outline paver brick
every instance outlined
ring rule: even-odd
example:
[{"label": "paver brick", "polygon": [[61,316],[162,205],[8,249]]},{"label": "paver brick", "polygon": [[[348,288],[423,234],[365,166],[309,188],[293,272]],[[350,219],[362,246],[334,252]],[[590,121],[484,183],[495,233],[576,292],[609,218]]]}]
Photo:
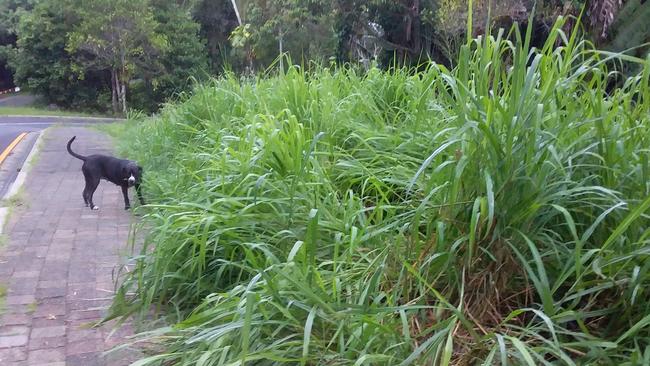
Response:
[{"label": "paver brick", "polygon": [[21,334],[23,335],[14,335],[0,336],[0,348],[5,348],[23,346],[27,344],[28,338],[26,334]]},{"label": "paver brick", "polygon": [[61,317],[53,316],[47,316],[45,317],[41,317],[33,318],[31,322],[32,328],[40,328],[60,326],[65,326],[65,316],[59,316]]},{"label": "paver brick", "polygon": [[66,331],[65,326],[52,326],[48,327],[35,328],[31,330],[30,339],[44,338],[53,337],[60,337],[65,335]]},{"label": "paver brick", "polygon": [[33,350],[28,352],[28,362],[31,364],[39,364],[63,361],[65,360],[65,355],[63,347],[59,347],[52,349],[45,349]]},{"label": "paver brick", "polygon": [[13,325],[29,325],[32,320],[31,316],[23,313],[7,313],[3,314],[0,320],[0,325],[4,326]]},{"label": "paver brick", "polygon": [[44,281],[39,281],[37,287],[40,288],[44,289],[49,288],[56,288],[65,285],[65,284],[60,281],[51,281],[48,280]]},{"label": "paver brick", "polygon": [[102,340],[88,339],[90,340],[84,340],[72,343],[69,343],[66,347],[66,353],[68,356],[75,355],[93,353],[102,351],[103,347],[103,343]]},{"label": "paver brick", "polygon": [[37,289],[35,293],[36,298],[39,299],[62,297],[66,295],[66,288],[64,287],[57,287],[55,288]]},{"label": "paver brick", "polygon": [[34,295],[15,295],[11,294],[5,299],[5,303],[9,305],[16,305],[29,304],[33,303],[37,300],[36,299]]},{"label": "paver brick", "polygon": [[65,337],[48,337],[46,338],[42,338],[30,339],[28,346],[28,350],[36,350],[57,348],[61,348],[65,346],[66,341]]},{"label": "paver brick", "polygon": [[[34,294],[37,282],[33,281],[19,281],[11,284],[8,290],[8,296],[29,296]],[[32,302],[34,301],[29,301]]]},{"label": "paver brick", "polygon": [[0,327],[0,336],[25,335],[29,333],[29,327],[24,325],[14,325],[10,326],[6,326]]},{"label": "paver brick", "polygon": [[100,340],[102,339],[102,334],[94,329],[68,329],[66,336],[67,341],[71,343],[80,341],[93,339]]},{"label": "paver brick", "polygon": [[83,310],[77,310],[71,311],[67,318],[67,319],[72,320],[85,320],[83,321],[99,320],[103,317],[103,313],[101,310],[91,309],[85,309]]},{"label": "paver brick", "polygon": [[40,274],[40,270],[31,270],[29,271],[15,271],[12,276],[14,278],[20,279],[31,278],[38,278]]},{"label": "paver brick", "polygon": [[24,347],[11,347],[13,348],[0,349],[0,364],[5,364],[9,362],[19,361],[26,360],[27,356],[27,353]]},{"label": "paver brick", "polygon": [[[76,355],[71,355],[66,358],[66,366],[98,366],[102,365],[101,355],[98,351],[97,353],[82,354]],[[124,364],[128,366],[128,363]]]}]

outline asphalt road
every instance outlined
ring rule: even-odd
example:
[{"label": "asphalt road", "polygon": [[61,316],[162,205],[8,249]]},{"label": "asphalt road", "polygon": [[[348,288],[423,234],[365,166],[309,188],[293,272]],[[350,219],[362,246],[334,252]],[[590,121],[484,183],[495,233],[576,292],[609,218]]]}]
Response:
[{"label": "asphalt road", "polygon": [[22,132],[30,132],[42,130],[54,124],[77,125],[81,124],[84,125],[111,122],[115,119],[110,119],[75,117],[42,117],[36,116],[32,117],[24,116],[0,116],[0,152],[4,150],[11,142],[12,140]]},{"label": "asphalt road", "polygon": [[5,124],[0,121],[0,151],[3,151],[20,133],[24,132],[28,132],[39,131],[51,125],[51,123],[46,123],[30,125],[10,124]]},{"label": "asphalt road", "polygon": [[[0,164],[0,197],[3,197],[13,181],[15,180],[21,165],[25,160],[36,138],[27,136],[18,145],[10,156]],[[4,151],[8,146],[20,133],[38,131],[50,126],[53,122],[45,121],[33,121],[26,119],[22,122],[13,120],[7,121],[4,117],[0,117],[0,152]]]},{"label": "asphalt road", "polygon": [[0,107],[6,106],[9,107],[24,107],[31,106],[34,102],[37,99],[31,95],[27,94],[20,94],[16,95],[3,96],[0,100]]},{"label": "asphalt road", "polygon": [[[7,116],[0,115],[0,153],[22,132],[28,132],[39,131],[44,129],[55,123],[72,124],[82,124],[106,122],[109,120],[82,118],[69,118],[47,117]],[[18,107],[31,106],[36,99],[33,95],[21,93],[19,94],[9,95],[5,94],[0,97],[0,107]]]},{"label": "asphalt road", "polygon": [[46,128],[52,124],[52,122],[41,121],[43,122],[27,120],[25,122],[5,121],[7,119],[0,116],[0,152],[2,152],[20,133],[38,131]]}]

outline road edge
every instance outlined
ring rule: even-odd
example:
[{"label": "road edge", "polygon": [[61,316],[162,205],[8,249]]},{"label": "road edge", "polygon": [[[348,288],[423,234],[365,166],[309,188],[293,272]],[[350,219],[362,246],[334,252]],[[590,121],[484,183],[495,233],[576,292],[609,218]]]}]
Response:
[{"label": "road edge", "polygon": [[[38,152],[43,142],[43,138],[44,134],[49,128],[44,129],[44,130],[36,132],[38,136],[24,162],[20,169],[20,171],[10,186],[5,194],[0,200],[5,201],[5,202],[17,194],[24,183],[31,168],[31,164],[34,157]],[[3,234],[7,219],[11,208],[7,206],[2,206],[0,209],[0,235]]]},{"label": "road edge", "polygon": [[128,120],[124,118],[101,117],[79,116],[68,116],[46,115],[18,115],[4,114],[0,114],[0,118],[4,117],[13,118],[30,118],[30,119],[34,118],[43,119],[74,119],[76,120],[81,119],[96,120],[100,120],[113,122],[124,121]]},{"label": "road edge", "polygon": [[0,166],[4,161],[15,149],[23,140],[28,134],[28,132],[21,132],[17,137],[13,139],[7,147],[1,152],[0,153]]}]

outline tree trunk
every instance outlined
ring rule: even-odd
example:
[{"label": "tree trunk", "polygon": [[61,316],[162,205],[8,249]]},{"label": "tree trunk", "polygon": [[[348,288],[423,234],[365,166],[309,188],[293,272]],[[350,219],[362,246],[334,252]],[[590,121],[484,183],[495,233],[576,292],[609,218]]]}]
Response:
[{"label": "tree trunk", "polygon": [[283,33],[281,28],[278,33],[279,43],[280,64],[280,69],[282,74],[284,74],[283,55]]},{"label": "tree trunk", "polygon": [[117,72],[114,68],[111,71],[111,80],[112,102],[112,109],[114,114],[117,114],[119,110],[118,107],[118,81]]},{"label": "tree trunk", "polygon": [[[420,0],[414,0],[412,8],[412,13],[411,15],[413,19],[412,25],[413,29],[412,30],[413,48],[417,54],[416,56],[421,59],[422,55],[422,43],[421,30],[420,7]],[[420,61],[418,58],[418,62]]]},{"label": "tree trunk", "polygon": [[127,111],[126,92],[126,78],[125,73],[123,70],[121,73],[118,85],[118,98],[122,114],[126,116]]},{"label": "tree trunk", "polygon": [[127,112],[126,92],[126,87],[123,79],[121,85],[122,111],[124,116],[126,116]]},{"label": "tree trunk", "polygon": [[124,74],[120,75],[120,73],[116,72],[115,77],[116,81],[114,87],[115,88],[114,92],[117,96],[117,103],[114,107],[115,114],[120,114],[120,108],[122,113],[125,117],[127,110],[126,99],[126,87],[124,79],[125,79]]},{"label": "tree trunk", "polygon": [[119,86],[118,95],[120,102],[123,115],[125,117],[127,113],[126,90],[126,84],[128,80],[127,76],[126,67],[126,50],[122,47],[120,57],[121,61],[120,80]]}]

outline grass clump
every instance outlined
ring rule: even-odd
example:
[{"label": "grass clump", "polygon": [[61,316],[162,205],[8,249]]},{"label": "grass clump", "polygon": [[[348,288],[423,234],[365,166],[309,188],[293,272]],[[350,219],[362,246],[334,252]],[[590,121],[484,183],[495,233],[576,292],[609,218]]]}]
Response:
[{"label": "grass clump", "polygon": [[320,69],[312,74],[293,67],[284,75],[245,80],[229,76],[200,87],[184,102],[167,107],[159,117],[133,125],[122,136],[131,156],[145,165],[149,233],[142,252],[113,306],[114,316],[148,312],[154,304],[172,313],[176,325],[143,335],[164,342],[165,352],[144,360],[142,364],[215,365],[253,364],[402,365],[461,364],[634,364],[650,358],[650,225],[650,116],[650,60],[628,59],[643,65],[643,71],[612,92],[607,89],[612,76],[610,58],[574,36],[566,38],[559,21],[543,49],[529,48],[530,35],[505,37],[503,32],[471,41],[461,49],[457,68],[450,70],[435,64],[420,72],[371,70],[363,76],[350,69]]}]

